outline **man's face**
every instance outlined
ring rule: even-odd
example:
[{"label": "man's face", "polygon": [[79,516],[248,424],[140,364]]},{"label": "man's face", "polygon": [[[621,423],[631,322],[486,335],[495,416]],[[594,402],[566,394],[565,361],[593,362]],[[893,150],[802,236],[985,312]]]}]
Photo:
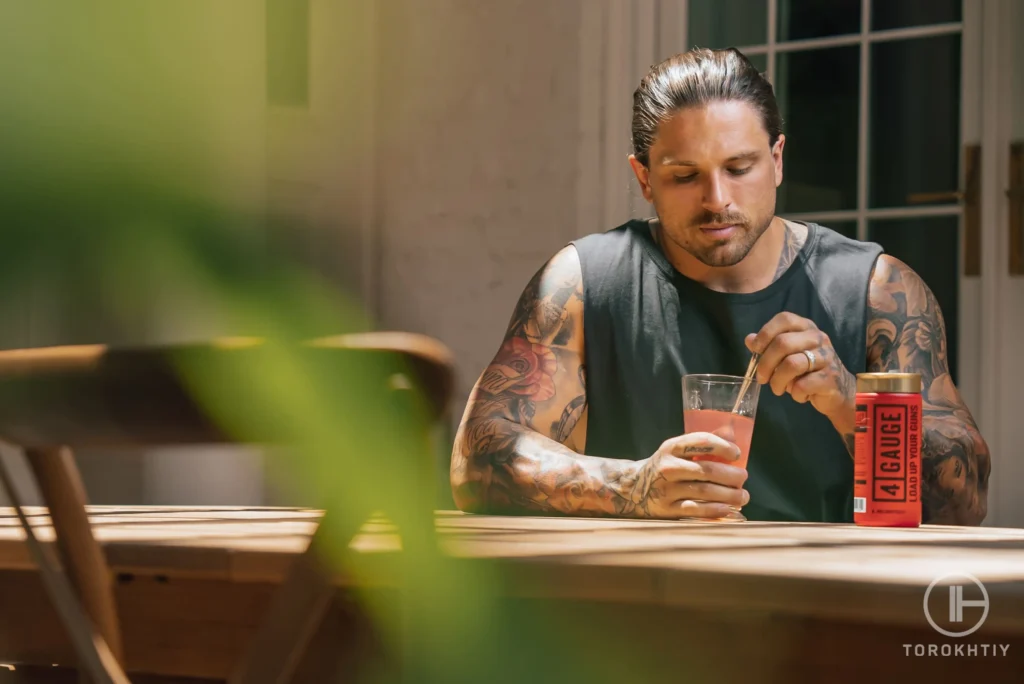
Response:
[{"label": "man's face", "polygon": [[774,148],[769,146],[769,137],[756,110],[745,102],[726,101],[712,103],[706,107],[682,109],[661,124],[649,153],[649,170],[631,156],[631,163],[647,200],[653,203],[661,223],[664,236],[708,266],[719,267],[732,266],[744,259],[763,232],[768,228],[775,212],[776,190],[782,179],[782,151],[785,139],[781,135]]}]

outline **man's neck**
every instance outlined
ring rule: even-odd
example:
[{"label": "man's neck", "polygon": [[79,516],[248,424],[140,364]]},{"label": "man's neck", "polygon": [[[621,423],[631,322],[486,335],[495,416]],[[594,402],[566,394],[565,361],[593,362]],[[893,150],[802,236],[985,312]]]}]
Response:
[{"label": "man's neck", "polygon": [[763,289],[783,275],[796,259],[807,238],[808,230],[806,225],[787,221],[775,216],[769,227],[760,237],[743,260],[733,266],[723,267],[708,266],[663,235],[656,219],[652,224],[652,234],[670,262],[680,273],[712,290],[731,293],[751,293]]}]

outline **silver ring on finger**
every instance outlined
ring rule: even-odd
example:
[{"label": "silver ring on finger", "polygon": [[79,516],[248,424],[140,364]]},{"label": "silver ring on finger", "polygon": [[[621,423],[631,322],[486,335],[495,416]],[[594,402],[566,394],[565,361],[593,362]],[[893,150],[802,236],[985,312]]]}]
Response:
[{"label": "silver ring on finger", "polygon": [[812,351],[808,350],[804,350],[803,353],[807,358],[808,362],[808,366],[807,373],[813,370],[815,365],[816,357]]}]

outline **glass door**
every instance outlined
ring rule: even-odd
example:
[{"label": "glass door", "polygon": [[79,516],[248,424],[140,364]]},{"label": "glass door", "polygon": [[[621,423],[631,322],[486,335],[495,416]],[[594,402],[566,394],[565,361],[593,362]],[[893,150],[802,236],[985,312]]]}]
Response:
[{"label": "glass door", "polygon": [[738,47],[766,72],[775,87],[787,135],[784,182],[780,188],[777,213],[787,218],[815,221],[851,237],[878,242],[887,252],[914,267],[934,292],[945,314],[952,374],[971,406],[977,393],[979,313],[977,195],[978,126],[979,14],[959,0],[688,0],[687,13],[687,47]]}]

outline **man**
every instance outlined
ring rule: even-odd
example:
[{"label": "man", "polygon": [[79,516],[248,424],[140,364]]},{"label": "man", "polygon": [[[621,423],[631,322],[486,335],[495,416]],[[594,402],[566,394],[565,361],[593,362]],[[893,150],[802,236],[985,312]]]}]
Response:
[{"label": "man", "polygon": [[[935,298],[916,273],[872,244],[849,240],[824,227],[775,217],[776,188],[782,183],[784,135],[771,86],[738,51],[695,50],[653,67],[634,95],[632,169],[657,217],[579,239],[556,254],[527,285],[512,317],[502,346],[474,387],[454,445],[450,476],[456,503],[462,510],[493,513],[595,515],[661,518],[735,518],[737,507],[751,520],[851,521],[855,373],[897,370],[922,374],[925,406],[922,497],[925,522],[976,525],[985,518],[990,465],[987,447],[949,376],[943,318]],[[737,446],[711,433],[683,434],[680,376],[689,373],[743,374],[753,351],[762,354],[756,378],[763,385],[747,470],[730,463],[691,459],[695,453],[735,461]]]}]

